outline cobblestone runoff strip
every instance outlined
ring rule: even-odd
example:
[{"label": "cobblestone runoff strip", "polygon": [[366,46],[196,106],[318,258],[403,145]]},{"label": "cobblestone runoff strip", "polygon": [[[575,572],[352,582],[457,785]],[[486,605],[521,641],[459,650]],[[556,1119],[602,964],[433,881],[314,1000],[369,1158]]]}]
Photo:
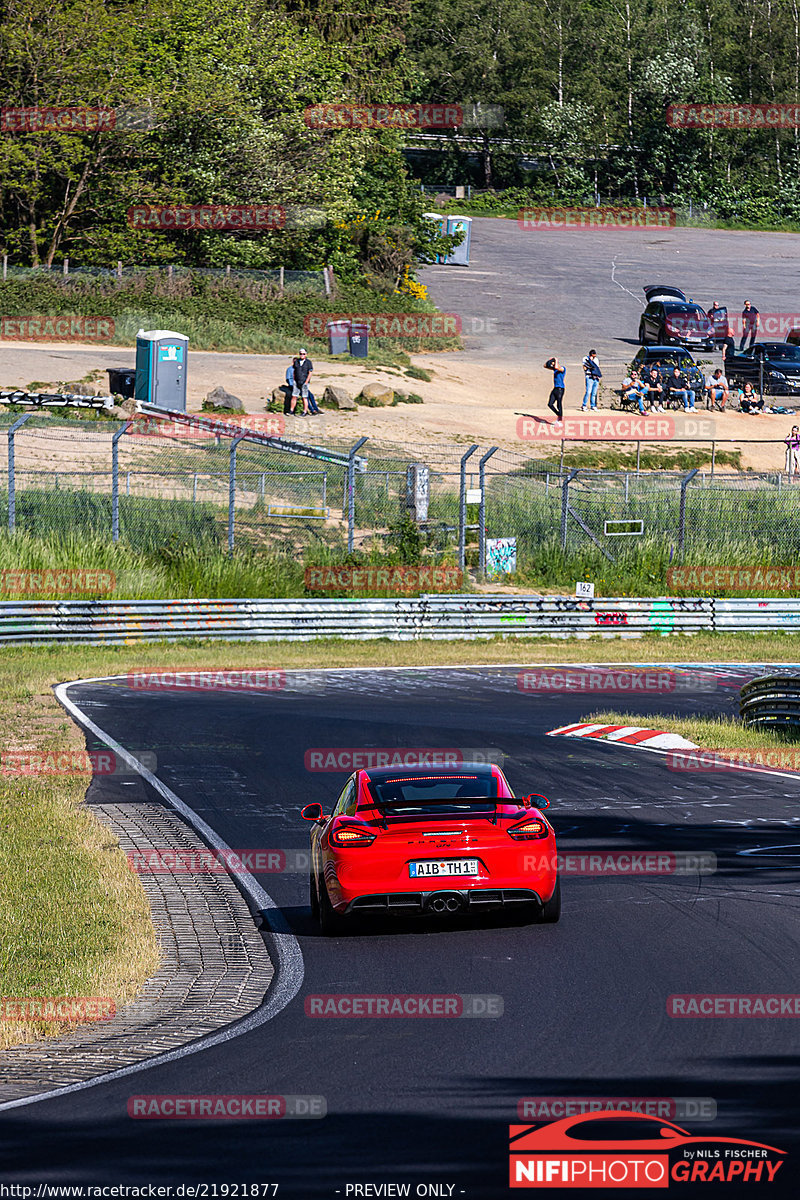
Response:
[{"label": "cobblestone runoff strip", "polygon": [[[228,873],[156,873],[139,875],[149,901],[162,955],[161,968],[148,980],[135,1000],[118,1009],[114,1019],[78,1027],[63,1036],[15,1046],[0,1053],[0,1104],[94,1078],[180,1047],[243,1018],[261,1005],[274,975],[273,965],[245,900]],[[92,804],[91,811],[118,836],[122,851],[159,849],[192,850],[207,847],[180,817],[158,804]]]}]

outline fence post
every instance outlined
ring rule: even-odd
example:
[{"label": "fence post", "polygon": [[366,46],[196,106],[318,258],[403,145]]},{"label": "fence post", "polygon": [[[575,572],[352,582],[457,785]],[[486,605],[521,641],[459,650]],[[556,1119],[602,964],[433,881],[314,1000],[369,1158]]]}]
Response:
[{"label": "fence post", "polygon": [[465,566],[466,526],[466,462],[478,448],[478,444],[473,444],[470,448],[462,457],[460,461],[460,490],[459,513],[459,566],[463,570]]},{"label": "fence post", "polygon": [[711,470],[711,477],[713,480],[715,465],[715,441],[712,441],[712,447]]},{"label": "fence post", "polygon": [[481,492],[481,497],[479,509],[479,569],[480,577],[484,579],[485,571],[485,472],[485,464],[493,454],[500,448],[493,445],[479,461],[479,485]]},{"label": "fence post", "polygon": [[68,278],[69,275],[69,259],[64,257],[63,264],[63,275]]},{"label": "fence post", "polygon": [[118,259],[117,264],[117,277],[121,279],[123,270],[122,265],[122,261]]},{"label": "fence post", "polygon": [[636,473],[638,478],[640,474],[640,458],[641,442],[637,439],[637,450]]},{"label": "fence post", "polygon": [[323,269],[323,278],[325,290],[326,295],[330,296],[331,290],[329,273],[329,269],[326,265]]},{"label": "fence post", "polygon": [[679,553],[683,553],[685,534],[685,523],[686,493],[688,485],[691,481],[698,473],[698,469],[692,469],[681,481],[680,507],[678,541],[678,547]]},{"label": "fence post", "polygon": [[117,543],[119,536],[119,500],[118,477],[118,442],[122,435],[126,432],[134,422],[129,420],[113,435],[112,440],[112,542]]},{"label": "fence post", "polygon": [[7,277],[8,256],[3,254],[3,280],[5,281]]},{"label": "fence post", "polygon": [[198,476],[195,471],[193,481],[193,503],[196,503],[197,497],[197,482]]},{"label": "fence post", "polygon": [[357,451],[369,438],[363,437],[349,450],[347,473],[347,495],[348,541],[348,553],[352,553],[354,544],[355,512],[355,459]]},{"label": "fence post", "polygon": [[245,437],[244,433],[235,437],[231,444],[229,462],[229,501],[228,524],[228,545],[229,555],[233,555],[234,542],[235,500],[236,474],[236,454],[238,443]]},{"label": "fence post", "polygon": [[279,289],[282,297],[284,293],[284,268],[282,265],[279,269]]},{"label": "fence post", "polygon": [[322,492],[322,507],[327,514],[327,482],[328,476],[327,471],[323,471]]},{"label": "fence post", "polygon": [[569,486],[571,482],[578,474],[578,469],[573,469],[564,481],[562,485],[561,531],[561,549],[566,551],[567,547],[567,524],[569,500]]},{"label": "fence post", "polygon": [[8,430],[8,527],[10,532],[15,529],[15,433],[34,414],[30,412],[21,416]]}]

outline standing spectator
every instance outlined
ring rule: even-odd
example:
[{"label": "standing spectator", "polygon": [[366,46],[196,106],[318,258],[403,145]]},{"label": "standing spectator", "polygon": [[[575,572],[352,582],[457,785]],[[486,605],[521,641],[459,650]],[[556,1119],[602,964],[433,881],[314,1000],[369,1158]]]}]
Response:
[{"label": "standing spectator", "polygon": [[752,346],[755,342],[760,322],[759,311],[752,305],[750,300],[745,300],[742,315],[742,335],[739,348],[740,352],[745,348],[745,344],[749,336],[750,339],[750,346]]},{"label": "standing spectator", "polygon": [[721,369],[717,368],[714,372],[707,377],[705,383],[707,395],[707,408],[713,410],[715,402],[720,404],[720,411],[724,412],[729,395],[729,384]]},{"label": "standing spectator", "polygon": [[786,448],[786,459],[785,468],[791,478],[800,472],[800,430],[797,426],[793,426],[790,434],[785,440]]},{"label": "standing spectator", "polygon": [[651,367],[649,371],[644,374],[642,384],[645,391],[645,398],[649,400],[651,407],[653,411],[662,412],[664,411],[662,403],[663,389],[660,372],[654,367]]},{"label": "standing spectator", "polygon": [[582,405],[582,410],[586,410],[588,402],[592,410],[597,408],[597,396],[599,381],[602,377],[596,350],[592,348],[582,362],[585,375],[585,392]]},{"label": "standing spectator", "polygon": [[637,401],[640,414],[645,414],[644,399],[647,393],[645,385],[641,380],[636,370],[631,370],[630,375],[623,380],[622,387],[622,398],[623,402],[633,399]]},{"label": "standing spectator", "polygon": [[718,302],[714,300],[711,307],[707,312],[707,316],[712,323],[715,342],[722,340],[722,352],[723,362],[729,350],[735,350],[735,343],[731,336],[730,325],[726,308],[720,306]]},{"label": "standing spectator", "polygon": [[298,356],[293,361],[293,379],[292,400],[290,412],[295,413],[297,399],[302,397],[303,404],[302,416],[308,415],[309,411],[308,403],[309,381],[313,371],[313,364],[306,354],[306,350],[301,348]]},{"label": "standing spectator", "polygon": [[548,406],[554,413],[558,421],[563,421],[563,410],[562,405],[565,387],[565,380],[566,368],[559,363],[557,358],[553,356],[544,363],[545,369],[553,370],[553,385],[548,402]]},{"label": "standing spectator", "polygon": [[285,415],[291,414],[292,408],[292,396],[294,388],[294,359],[292,359],[287,367],[285,374],[285,383],[288,391],[285,390],[283,410]]},{"label": "standing spectator", "polygon": [[686,380],[679,367],[676,366],[666,382],[666,394],[668,398],[676,396],[683,401],[684,411],[695,411],[695,391],[689,387]]}]

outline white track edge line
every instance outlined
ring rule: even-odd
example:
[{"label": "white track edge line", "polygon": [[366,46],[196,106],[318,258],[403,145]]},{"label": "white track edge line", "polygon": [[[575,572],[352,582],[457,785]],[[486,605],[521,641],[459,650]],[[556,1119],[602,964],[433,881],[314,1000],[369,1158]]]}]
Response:
[{"label": "white track edge line", "polygon": [[[270,910],[270,927],[264,932],[273,958],[274,976],[265,1002],[256,1010],[232,1025],[173,1050],[92,1078],[0,1104],[0,1112],[59,1097],[122,1078],[135,1073],[168,1063],[233,1039],[264,1024],[277,1015],[297,994],[304,980],[304,963],[299,944],[274,901],[249,872],[243,871],[236,878],[260,910]],[[74,685],[104,682],[111,676],[60,683],[54,689],[58,701],[80,725],[90,730],[145,779],[155,791],[219,852],[233,851],[210,826],[129,752],[88,717],[67,695],[67,690]]]}]

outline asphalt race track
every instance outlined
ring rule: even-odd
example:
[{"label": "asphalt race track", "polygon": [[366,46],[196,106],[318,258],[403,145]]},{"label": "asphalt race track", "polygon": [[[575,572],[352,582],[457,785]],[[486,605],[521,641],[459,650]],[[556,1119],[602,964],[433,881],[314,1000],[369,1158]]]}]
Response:
[{"label": "asphalt race track", "polygon": [[[676,772],[656,753],[544,735],[596,708],[616,706],[639,711],[732,711],[737,675],[709,669],[699,689],[647,697],[524,692],[517,685],[518,668],[506,668],[312,672],[280,692],[133,691],[122,680],[73,685],[69,695],[93,721],[132,751],[156,751],[159,777],[233,848],[307,849],[307,828],[297,815],[301,805],[317,799],[329,810],[348,774],[306,770],[306,751],[325,747],[498,748],[516,794],[539,791],[548,796],[561,854],[628,850],[716,854],[717,873],[626,877],[564,874],[562,922],[544,927],[498,917],[448,926],[397,924],[334,940],[322,938],[310,917],[304,873],[264,873],[257,879],[277,903],[303,953],[305,975],[297,996],[266,1025],[225,1043],[116,1081],[0,1113],[1,1183],[118,1184],[279,1183],[279,1197],[345,1197],[347,1184],[452,1185],[438,1194],[498,1199],[507,1191],[508,1129],[522,1097],[713,1098],[715,1121],[676,1120],[690,1130],[760,1141],[790,1151],[782,1173],[766,1194],[797,1194],[800,1168],[798,1073],[800,1022],[790,1019],[676,1019],[667,1015],[667,998],[674,993],[796,993],[800,902],[795,855],[800,847],[800,781],[781,776]],[[323,1094],[329,1114],[322,1120],[236,1121],[131,1120],[125,1109],[130,1095],[167,1094]],[[304,998],[329,993],[467,993],[502,997],[504,1015],[495,1019],[315,1019],[305,1016]],[[95,779],[88,801],[157,800],[145,784]],[[766,1185],[744,1189],[759,1196]]]}]

